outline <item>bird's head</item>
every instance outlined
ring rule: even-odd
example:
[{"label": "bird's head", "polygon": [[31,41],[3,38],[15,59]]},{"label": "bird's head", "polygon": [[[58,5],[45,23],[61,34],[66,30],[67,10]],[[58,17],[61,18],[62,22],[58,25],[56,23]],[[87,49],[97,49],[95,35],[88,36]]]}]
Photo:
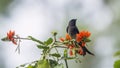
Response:
[{"label": "bird's head", "polygon": [[76,24],[76,20],[78,19],[73,19],[69,21],[69,26],[75,26]]}]

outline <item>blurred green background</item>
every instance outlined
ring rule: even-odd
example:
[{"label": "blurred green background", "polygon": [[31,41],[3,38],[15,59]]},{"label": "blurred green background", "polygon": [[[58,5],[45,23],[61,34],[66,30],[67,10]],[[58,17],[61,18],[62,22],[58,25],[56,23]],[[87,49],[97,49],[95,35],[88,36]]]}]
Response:
[{"label": "blurred green background", "polygon": [[[7,31],[11,30],[15,30],[17,35],[18,34],[22,37],[26,37],[29,35],[31,35],[41,40],[44,40],[51,36],[51,32],[53,31],[57,31],[58,33],[58,38],[65,35],[66,33],[66,28],[68,23],[70,19],[76,18],[77,20],[77,25],[80,31],[81,30],[87,30],[91,32],[92,34],[91,38],[92,42],[88,44],[88,48],[94,53],[95,53],[95,56],[87,55],[85,57],[81,57],[81,59],[82,63],[75,63],[75,61],[69,61],[69,68],[113,68],[113,65],[116,58],[113,57],[113,55],[120,47],[120,35],[120,30],[119,32],[120,26],[120,0],[0,0],[0,38],[6,36]],[[14,51],[16,47],[12,43],[4,42],[0,40],[0,68],[14,68],[19,65],[25,63],[33,61],[39,59],[40,55],[40,50],[35,47],[35,43],[34,43],[30,41],[22,41],[21,46],[21,53],[20,55],[16,53]]]}]

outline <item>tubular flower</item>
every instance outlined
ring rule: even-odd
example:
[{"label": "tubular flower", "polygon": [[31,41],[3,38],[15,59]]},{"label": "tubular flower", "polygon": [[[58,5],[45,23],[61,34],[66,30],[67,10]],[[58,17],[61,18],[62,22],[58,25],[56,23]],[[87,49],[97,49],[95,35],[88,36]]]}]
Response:
[{"label": "tubular flower", "polygon": [[69,45],[68,47],[69,49],[73,49],[74,47],[74,45]]},{"label": "tubular flower", "polygon": [[85,37],[86,38],[90,37],[91,33],[87,31],[81,31],[80,33],[76,35],[76,41],[78,42],[82,41]]},{"label": "tubular flower", "polygon": [[82,55],[84,54],[83,49],[80,47],[78,51],[79,54]]},{"label": "tubular flower", "polygon": [[10,30],[7,34],[7,38],[11,41],[16,45],[17,45],[17,43],[15,39],[14,38],[15,32]]},{"label": "tubular flower", "polygon": [[60,40],[60,41],[64,42],[65,40],[65,39],[61,37]]},{"label": "tubular flower", "polygon": [[82,42],[82,46],[85,46],[85,42]]},{"label": "tubular flower", "polygon": [[63,42],[66,40],[71,40],[72,39],[69,34],[66,34],[65,38],[62,38],[61,36],[60,41]]},{"label": "tubular flower", "polygon": [[74,45],[70,44],[71,45],[68,45],[70,57],[71,56],[75,55],[74,54],[73,49],[76,47]]},{"label": "tubular flower", "polygon": [[72,39],[69,34],[66,34],[66,38],[64,39],[68,40],[71,40]]},{"label": "tubular flower", "polygon": [[74,55],[72,50],[71,48],[69,52],[70,56],[73,56]]}]

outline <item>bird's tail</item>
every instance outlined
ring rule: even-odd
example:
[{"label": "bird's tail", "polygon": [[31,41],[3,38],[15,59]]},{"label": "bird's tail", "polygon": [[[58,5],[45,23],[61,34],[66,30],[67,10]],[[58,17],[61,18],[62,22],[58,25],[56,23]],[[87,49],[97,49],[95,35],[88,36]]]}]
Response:
[{"label": "bird's tail", "polygon": [[86,55],[86,53],[87,53],[94,56],[95,55],[91,52],[84,46],[83,48],[82,46],[83,52],[84,55],[82,56]]},{"label": "bird's tail", "polygon": [[79,44],[83,52],[82,55],[85,56],[86,54],[87,53],[94,56],[94,54],[88,50],[85,46],[82,46],[82,42],[77,43]]}]

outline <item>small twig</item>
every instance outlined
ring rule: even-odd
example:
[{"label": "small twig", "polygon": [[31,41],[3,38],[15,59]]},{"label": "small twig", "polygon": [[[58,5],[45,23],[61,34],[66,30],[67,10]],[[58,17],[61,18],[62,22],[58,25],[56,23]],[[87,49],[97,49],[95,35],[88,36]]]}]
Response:
[{"label": "small twig", "polygon": [[21,40],[19,36],[17,34],[18,41],[18,45],[15,51],[16,53],[17,49],[19,54],[20,54],[20,44]]},{"label": "small twig", "polygon": [[[59,55],[59,53],[56,47],[55,48],[56,51]],[[57,56],[57,61],[59,61],[58,57]]]},{"label": "small twig", "polygon": [[68,68],[68,64],[66,59],[63,60],[65,60],[66,68]]},{"label": "small twig", "polygon": [[18,38],[14,37],[14,39],[18,39],[27,40],[32,40],[28,38],[22,38],[18,37],[20,38],[16,37]]},{"label": "small twig", "polygon": [[63,48],[67,48],[69,47],[63,46],[55,46],[53,47]]}]

